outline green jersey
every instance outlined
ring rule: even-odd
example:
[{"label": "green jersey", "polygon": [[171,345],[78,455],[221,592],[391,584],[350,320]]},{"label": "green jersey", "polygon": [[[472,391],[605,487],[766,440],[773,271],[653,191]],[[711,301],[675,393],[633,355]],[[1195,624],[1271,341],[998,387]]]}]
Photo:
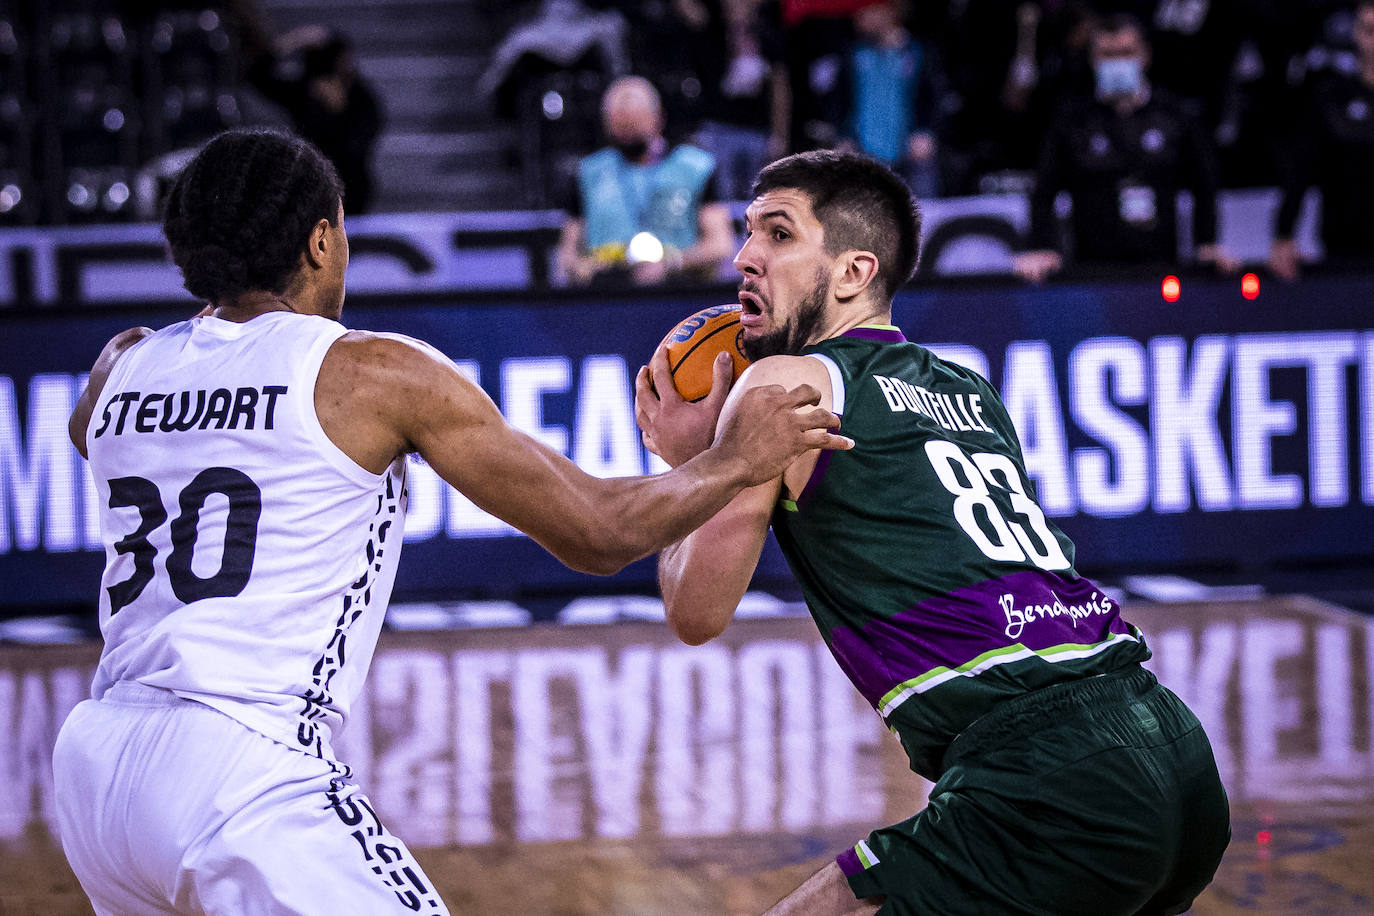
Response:
[{"label": "green jersey", "polygon": [[934,780],[941,773],[943,752],[957,734],[1000,701],[1052,684],[1112,671],[1146,660],[1150,654],[1139,631],[1121,618],[1116,604],[1095,584],[1075,572],[1073,543],[1041,512],[1025,468],[1017,435],[996,391],[981,377],[910,342],[893,326],[863,326],[802,351],[827,366],[837,412],[855,449],[822,452],[811,478],[796,500],[782,500],[772,518],[773,529],[826,642],[848,677],[900,737],[915,771]]}]

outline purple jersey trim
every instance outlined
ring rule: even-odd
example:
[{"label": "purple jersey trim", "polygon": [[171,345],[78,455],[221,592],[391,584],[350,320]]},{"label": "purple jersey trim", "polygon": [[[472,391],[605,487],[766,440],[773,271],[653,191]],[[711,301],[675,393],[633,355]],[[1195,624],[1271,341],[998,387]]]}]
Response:
[{"label": "purple jersey trim", "polygon": [[831,649],[843,670],[868,701],[876,707],[893,687],[939,668],[956,669],[985,654],[1018,646],[1036,652],[1067,644],[1097,645],[1119,634],[1132,635],[1135,631],[1119,614],[1119,607],[1087,578],[1069,579],[1047,571],[1025,570],[937,596],[890,617],[871,620],[861,630],[840,626],[831,632]]},{"label": "purple jersey trim", "polygon": [[850,877],[862,873],[865,869],[858,857],[856,849],[852,847],[836,856],[836,861],[845,876]]},{"label": "purple jersey trim", "polygon": [[906,338],[900,329],[893,327],[878,327],[861,325],[850,330],[840,336],[847,337],[889,342],[905,342]]},{"label": "purple jersey trim", "polygon": [[804,507],[814,495],[819,487],[835,453],[835,450],[826,450],[821,453],[803,490],[796,499],[795,503],[799,509]]}]

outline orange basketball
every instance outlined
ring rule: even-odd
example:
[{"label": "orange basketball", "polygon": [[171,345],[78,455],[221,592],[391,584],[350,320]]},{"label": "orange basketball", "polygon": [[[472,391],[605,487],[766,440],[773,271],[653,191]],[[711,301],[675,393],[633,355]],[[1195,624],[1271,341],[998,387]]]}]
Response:
[{"label": "orange basketball", "polygon": [[733,360],[733,379],[737,379],[750,362],[742,350],[743,337],[739,304],[724,304],[704,309],[683,320],[664,339],[674,384],[680,395],[688,401],[700,401],[710,392],[715,358],[722,351],[730,352]]}]

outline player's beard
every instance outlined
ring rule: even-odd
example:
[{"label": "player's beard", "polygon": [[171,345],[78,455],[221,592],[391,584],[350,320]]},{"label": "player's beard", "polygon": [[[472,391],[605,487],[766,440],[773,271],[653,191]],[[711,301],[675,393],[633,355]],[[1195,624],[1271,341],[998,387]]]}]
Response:
[{"label": "player's beard", "polygon": [[788,322],[754,338],[746,336],[741,343],[741,348],[751,362],[775,355],[799,355],[823,321],[829,286],[829,270],[821,266],[817,271],[815,283],[812,290],[799,303],[794,314]]}]

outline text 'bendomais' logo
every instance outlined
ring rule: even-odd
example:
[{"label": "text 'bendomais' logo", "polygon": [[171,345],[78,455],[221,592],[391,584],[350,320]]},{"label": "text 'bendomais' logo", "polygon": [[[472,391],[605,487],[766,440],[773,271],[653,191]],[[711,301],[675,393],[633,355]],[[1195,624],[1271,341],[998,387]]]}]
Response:
[{"label": "text 'bendomais' logo", "polygon": [[1065,604],[1058,596],[1054,596],[1053,601],[1045,604],[1025,604],[1018,607],[1014,595],[1006,592],[997,599],[1008,621],[1004,633],[1009,639],[1018,640],[1027,626],[1037,621],[1067,618],[1071,626],[1077,627],[1079,621],[1095,616],[1107,616],[1115,610],[1115,606],[1109,598],[1094,591],[1090,600],[1079,604]]}]

